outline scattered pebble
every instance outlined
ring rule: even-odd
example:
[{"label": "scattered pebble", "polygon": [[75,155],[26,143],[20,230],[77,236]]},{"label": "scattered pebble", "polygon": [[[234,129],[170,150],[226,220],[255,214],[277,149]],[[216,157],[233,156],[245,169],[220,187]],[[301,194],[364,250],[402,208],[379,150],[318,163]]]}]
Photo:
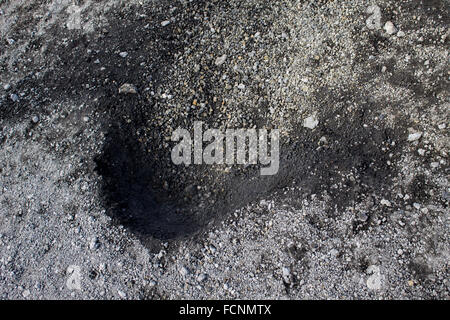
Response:
[{"label": "scattered pebble", "polygon": [[450,199],[450,192],[444,191],[442,193],[442,197],[447,201],[449,201]]},{"label": "scattered pebble", "polygon": [[197,281],[201,283],[202,282],[206,281],[207,277],[207,275],[203,273],[201,275],[200,273],[197,277]]},{"label": "scattered pebble", "polygon": [[397,29],[394,24],[390,21],[386,22],[384,26],[384,30],[385,30],[387,34],[392,35],[396,33],[397,31]]},{"label": "scattered pebble", "polygon": [[382,199],[380,203],[385,206],[390,207],[391,205],[390,201],[385,199]]},{"label": "scattered pebble", "polygon": [[318,119],[317,119],[314,115],[309,117],[305,119],[304,119],[303,123],[303,127],[309,128],[310,129],[314,129],[319,123]]},{"label": "scattered pebble", "polygon": [[417,151],[419,155],[424,156],[425,154],[425,150],[423,149],[418,149]]},{"label": "scattered pebble", "polygon": [[432,166],[430,167],[434,169],[439,167],[440,166],[439,162],[433,162],[429,165]]},{"label": "scattered pebble", "polygon": [[4,90],[8,90],[12,87],[11,86],[10,84],[6,84],[3,86]]},{"label": "scattered pebble", "polygon": [[30,295],[30,290],[27,289],[23,291],[22,294],[23,297],[26,298]]},{"label": "scattered pebble", "polygon": [[95,250],[95,249],[99,248],[100,244],[98,239],[97,237],[93,237],[89,243],[89,249],[91,250]]},{"label": "scattered pebble", "polygon": [[119,93],[124,94],[136,94],[137,92],[137,88],[132,84],[124,83],[119,89]]},{"label": "scattered pebble", "polygon": [[170,21],[168,20],[163,21],[161,22],[161,26],[164,27],[170,24]]},{"label": "scattered pebble", "polygon": [[19,99],[18,95],[16,94],[12,94],[11,93],[10,98],[13,102],[17,102]]},{"label": "scattered pebble", "polygon": [[417,133],[412,133],[408,135],[408,139],[406,139],[410,142],[416,141],[420,139],[422,136],[422,132],[415,132]]},{"label": "scattered pebble", "polygon": [[106,270],[107,265],[104,263],[100,263],[98,267],[98,270],[101,272],[107,271]]},{"label": "scattered pebble", "polygon": [[336,249],[332,249],[330,252],[330,254],[332,257],[336,257],[339,253],[340,252]]},{"label": "scattered pebble", "polygon": [[367,287],[372,290],[380,290],[382,286],[382,282],[380,266],[372,265],[368,267],[367,272],[369,274],[371,274],[368,278],[366,282]]},{"label": "scattered pebble", "polygon": [[381,10],[379,6],[375,5],[372,5],[367,8],[366,13],[371,15],[367,18],[366,23],[366,25],[368,29],[375,30],[379,30],[381,27]]},{"label": "scattered pebble", "polygon": [[364,212],[359,212],[358,214],[358,218],[359,220],[364,222],[367,221],[368,217],[368,215]]},{"label": "scattered pebble", "polygon": [[126,293],[122,292],[124,291],[119,290],[117,291],[119,296],[123,299],[127,298],[126,297]]},{"label": "scattered pebble", "polygon": [[15,42],[15,40],[10,38],[8,39],[7,40],[7,41],[9,45],[13,45]]},{"label": "scattered pebble", "polygon": [[66,285],[69,290],[81,290],[81,268],[76,265],[72,265],[67,268],[66,272],[69,276],[66,282]]},{"label": "scattered pebble", "polygon": [[128,53],[126,52],[120,52],[119,55],[123,58],[127,57],[128,55]]},{"label": "scattered pebble", "polygon": [[227,54],[226,56],[225,54],[221,56],[217,58],[216,57],[215,64],[217,66],[219,66],[223,64],[227,58]]},{"label": "scattered pebble", "polygon": [[180,274],[184,277],[185,277],[189,274],[189,270],[185,267],[183,266],[180,270]]},{"label": "scattered pebble", "polygon": [[32,118],[32,122],[35,123],[35,124],[39,122],[39,120],[40,120],[38,115],[34,115]]},{"label": "scattered pebble", "polygon": [[290,268],[286,267],[283,267],[282,270],[282,275],[284,282],[289,283],[287,284],[291,283],[291,272]]}]

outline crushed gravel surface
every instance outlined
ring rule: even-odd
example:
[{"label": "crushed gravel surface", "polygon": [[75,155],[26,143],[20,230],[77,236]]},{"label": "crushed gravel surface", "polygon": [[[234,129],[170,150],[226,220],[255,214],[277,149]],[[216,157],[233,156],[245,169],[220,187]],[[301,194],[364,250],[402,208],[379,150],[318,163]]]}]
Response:
[{"label": "crushed gravel surface", "polygon": [[[0,299],[448,299],[450,246],[448,165],[450,105],[449,92],[449,0],[362,1],[304,0],[100,0],[0,0]],[[192,130],[194,121],[202,121],[205,128],[263,128],[280,130],[280,170],[275,176],[261,176],[257,165],[244,166],[210,165],[177,166],[171,162],[172,132],[180,127]]]}]

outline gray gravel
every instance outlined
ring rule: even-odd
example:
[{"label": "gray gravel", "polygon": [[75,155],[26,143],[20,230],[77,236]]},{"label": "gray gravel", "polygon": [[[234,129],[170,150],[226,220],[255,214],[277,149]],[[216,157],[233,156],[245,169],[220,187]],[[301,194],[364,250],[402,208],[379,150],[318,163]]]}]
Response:
[{"label": "gray gravel", "polygon": [[[168,0],[36,1],[0,1],[0,299],[449,299],[449,230],[448,136],[449,109],[449,1],[316,1],[251,0],[209,1]],[[189,128],[198,119],[211,128],[280,128],[283,143],[280,174],[265,180],[253,175],[252,168],[218,166],[180,168],[170,164],[171,134],[178,126]]]}]

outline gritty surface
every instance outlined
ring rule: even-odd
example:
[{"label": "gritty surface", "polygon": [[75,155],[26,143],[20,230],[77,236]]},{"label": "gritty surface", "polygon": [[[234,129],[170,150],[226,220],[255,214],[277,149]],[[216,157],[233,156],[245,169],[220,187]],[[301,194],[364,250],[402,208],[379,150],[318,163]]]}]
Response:
[{"label": "gritty surface", "polygon": [[[449,230],[448,135],[449,117],[449,1],[396,1],[268,0],[192,1],[0,0],[0,299],[270,299],[449,299]],[[281,132],[280,170],[276,176],[261,177],[255,166],[176,166],[170,161],[171,133],[179,126],[190,129],[198,119],[211,128],[278,128]]]}]

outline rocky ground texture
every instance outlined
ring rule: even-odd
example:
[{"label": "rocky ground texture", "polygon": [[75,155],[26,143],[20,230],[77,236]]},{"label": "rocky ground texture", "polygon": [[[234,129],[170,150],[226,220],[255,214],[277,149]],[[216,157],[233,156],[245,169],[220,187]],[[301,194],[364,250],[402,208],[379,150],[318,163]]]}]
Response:
[{"label": "rocky ground texture", "polygon": [[[0,0],[0,299],[380,299],[449,299],[449,258],[450,254],[448,158],[449,142],[449,0],[364,1],[302,0],[101,0]],[[281,133],[280,173],[273,176],[260,176],[257,166],[176,166],[170,161],[171,133],[178,127],[190,129],[201,119],[208,128],[278,128]]]}]

